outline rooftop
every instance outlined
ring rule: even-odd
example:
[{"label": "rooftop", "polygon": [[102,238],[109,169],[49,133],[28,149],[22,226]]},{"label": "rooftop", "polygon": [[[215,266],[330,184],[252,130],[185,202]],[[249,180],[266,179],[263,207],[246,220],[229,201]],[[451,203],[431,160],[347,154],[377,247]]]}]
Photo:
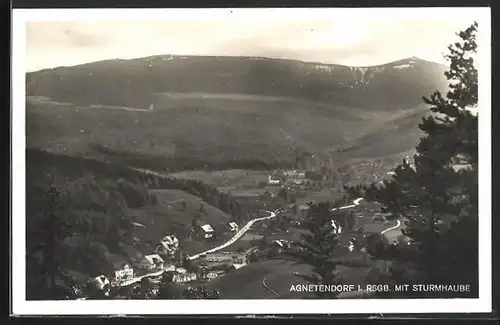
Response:
[{"label": "rooftop", "polygon": [[150,255],[146,255],[144,258],[151,264],[163,263],[165,261],[157,254],[152,254]]},{"label": "rooftop", "polygon": [[208,224],[204,224],[206,225],[202,225],[201,227],[204,231],[208,233],[208,232],[212,232],[214,231],[212,227]]},{"label": "rooftop", "polygon": [[166,243],[170,245],[177,243],[178,243],[178,238],[174,235],[167,235],[162,239],[162,243]]}]

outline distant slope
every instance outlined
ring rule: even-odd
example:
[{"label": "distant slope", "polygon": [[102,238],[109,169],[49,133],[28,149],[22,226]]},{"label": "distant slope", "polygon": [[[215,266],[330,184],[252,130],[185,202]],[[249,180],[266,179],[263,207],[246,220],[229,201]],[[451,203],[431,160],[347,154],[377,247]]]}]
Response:
[{"label": "distant slope", "polygon": [[[210,224],[214,230],[223,232],[231,219],[230,215],[209,204],[201,198],[193,195],[181,190],[173,189],[158,189],[151,190],[151,194],[156,196],[158,203],[153,207],[148,207],[136,213],[138,222],[147,226],[148,229],[144,229],[144,232],[148,233],[150,238],[159,240],[165,236],[167,229],[176,228],[174,232],[179,238],[183,238],[189,234],[192,222],[195,216],[199,216],[201,224]],[[199,211],[201,205],[204,205],[204,214]],[[186,206],[184,209],[181,202],[185,202]],[[143,232],[141,228],[137,232]]]},{"label": "distant slope", "polygon": [[241,94],[300,98],[343,106],[399,109],[403,106],[410,107],[420,102],[421,96],[445,85],[442,65],[413,58],[406,59],[375,67],[357,67],[263,58],[192,56],[181,57],[164,55],[130,60],[108,60],[71,67],[62,67],[34,72],[27,74],[27,96],[46,96],[55,101],[75,103],[82,105],[100,104],[144,108],[148,107],[158,99],[155,94],[164,92],[182,93],[203,92],[208,93]]},{"label": "distant slope", "polygon": [[[193,180],[162,179],[151,176],[147,176],[118,164],[110,164],[94,160],[53,154],[34,150],[26,150],[26,199],[28,208],[43,205],[41,190],[47,187],[49,179],[55,178],[60,182],[67,184],[83,179],[92,180],[108,188],[115,187],[123,180],[146,190],[135,195],[142,195],[140,204],[128,204],[127,211],[131,214],[134,221],[146,226],[136,228],[136,234],[143,242],[150,241],[157,243],[168,231],[176,233],[180,238],[184,238],[189,232],[194,216],[199,215],[199,223],[210,223],[215,230],[220,230],[222,234],[233,216],[213,205],[221,195],[219,191],[199,181]],[[150,202],[150,196],[156,196],[156,205]],[[231,202],[232,198],[226,197],[226,201]],[[186,206],[181,205],[179,201],[184,201]],[[149,190],[142,184],[148,184]],[[199,211],[202,204],[204,211]],[[125,200],[130,197],[126,195]]]},{"label": "distant slope", "polygon": [[417,124],[429,110],[422,104],[421,97],[444,87],[444,66],[414,58],[406,59],[379,66],[362,68],[274,59],[239,57],[194,57],[156,56],[131,60],[109,60],[72,67],[61,67],[27,74],[27,146],[73,155],[83,155],[121,161],[131,164],[175,170],[184,169],[274,168],[293,164],[296,152],[329,153],[347,149],[352,157],[380,157],[402,153],[414,147],[420,135]]}]

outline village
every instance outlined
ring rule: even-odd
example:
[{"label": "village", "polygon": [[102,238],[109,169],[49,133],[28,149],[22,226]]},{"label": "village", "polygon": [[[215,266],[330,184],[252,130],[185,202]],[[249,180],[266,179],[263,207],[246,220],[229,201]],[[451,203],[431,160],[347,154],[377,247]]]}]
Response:
[{"label": "village", "polygon": [[[143,278],[147,277],[157,283],[164,275],[169,274],[172,282],[178,284],[194,283],[199,284],[212,280],[223,275],[232,269],[237,269],[246,265],[247,261],[245,252],[223,252],[205,253],[195,260],[191,260],[189,255],[184,252],[181,248],[179,240],[174,234],[169,234],[162,239],[151,253],[146,255],[140,260],[136,262],[116,261],[113,264],[113,271],[108,275],[101,275],[89,280],[89,283],[93,285],[95,289],[102,290],[106,296],[113,288],[130,286],[139,283]],[[206,224],[200,227],[200,236],[208,241],[212,238],[214,231],[210,225]],[[236,223],[230,222],[227,227],[234,233],[238,232],[238,227]]]},{"label": "village", "polygon": [[[306,216],[311,203],[305,204],[291,204],[285,201],[286,207],[276,210],[275,218],[263,218],[247,229],[243,229],[235,222],[228,222],[225,231],[226,235],[232,236],[224,244],[195,255],[191,255],[181,247],[181,240],[174,234],[167,234],[157,243],[153,251],[136,261],[117,261],[113,264],[114,268],[110,274],[98,276],[88,281],[107,295],[114,288],[126,287],[140,284],[141,280],[146,277],[157,283],[169,278],[172,283],[189,286],[203,285],[236,270],[258,261],[277,258],[294,248],[296,242],[300,240],[300,223]],[[342,255],[358,251],[365,251],[366,237],[362,227],[356,227],[356,219],[361,215],[353,213],[349,220],[331,220],[332,232],[339,235],[341,248],[337,254]],[[302,190],[308,180],[305,172],[294,170],[276,173],[269,175],[269,185],[273,185],[290,192]],[[214,241],[216,234],[211,224],[201,222],[189,233],[189,240],[193,237],[208,244]],[[379,223],[384,222],[384,217],[377,213],[371,218],[373,223]]]}]

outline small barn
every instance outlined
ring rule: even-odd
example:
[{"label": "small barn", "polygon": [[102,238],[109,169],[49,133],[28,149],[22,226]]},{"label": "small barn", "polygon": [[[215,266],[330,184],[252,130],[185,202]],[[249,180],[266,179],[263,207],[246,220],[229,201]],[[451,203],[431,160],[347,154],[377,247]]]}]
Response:
[{"label": "small barn", "polygon": [[152,255],[147,255],[141,260],[140,264],[142,268],[149,270],[159,270],[163,268],[164,264],[164,260],[157,254],[150,254]]},{"label": "small barn", "polygon": [[208,239],[213,238],[214,231],[210,224],[206,224],[201,226],[201,231],[203,238]]},{"label": "small barn", "polygon": [[237,224],[234,222],[230,222],[229,224],[229,228],[231,232],[238,232],[239,228]]}]

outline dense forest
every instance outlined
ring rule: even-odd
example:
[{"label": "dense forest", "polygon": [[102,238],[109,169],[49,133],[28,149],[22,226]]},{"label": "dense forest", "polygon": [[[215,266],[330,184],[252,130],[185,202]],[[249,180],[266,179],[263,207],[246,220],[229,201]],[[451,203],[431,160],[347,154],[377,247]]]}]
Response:
[{"label": "dense forest", "polygon": [[28,283],[27,287],[29,299],[65,298],[69,289],[74,284],[75,270],[85,275],[96,276],[109,273],[112,268],[112,260],[122,256],[130,256],[130,252],[137,244],[133,242],[132,210],[154,203],[155,197],[149,194],[149,189],[157,188],[182,190],[199,197],[208,203],[233,216],[235,222],[243,222],[250,217],[247,207],[230,195],[220,192],[214,187],[195,180],[182,180],[145,175],[119,165],[108,164],[92,160],[56,155],[39,151],[27,150],[27,160],[33,162],[27,165],[27,265]]}]

